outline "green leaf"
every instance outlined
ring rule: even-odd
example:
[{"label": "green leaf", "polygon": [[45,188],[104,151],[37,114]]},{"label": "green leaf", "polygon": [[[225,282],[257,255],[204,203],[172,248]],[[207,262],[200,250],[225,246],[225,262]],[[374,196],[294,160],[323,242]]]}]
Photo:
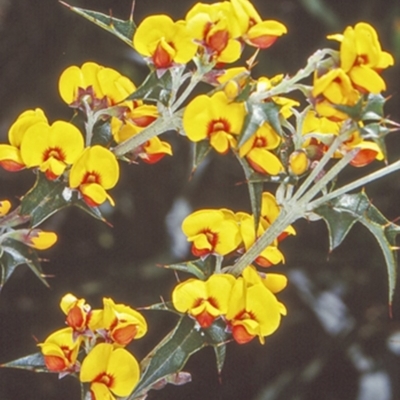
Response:
[{"label": "green leaf", "polygon": [[204,347],[209,345],[216,346],[227,341],[229,336],[224,330],[224,324],[222,321],[214,327],[214,325],[208,329],[199,329],[194,320],[188,316],[184,316],[179,321],[177,325],[146,357],[142,362],[142,368],[145,369],[135,390],[126,400],[132,400],[150,390],[154,384],[162,379],[182,370],[190,356]]},{"label": "green leaf", "polygon": [[56,212],[71,205],[75,205],[82,209],[97,219],[105,221],[97,208],[89,207],[83,200],[78,197],[78,192],[74,191],[67,187],[65,183],[59,180],[52,181],[47,179],[44,174],[38,172],[36,181],[34,186],[23,198],[21,204],[21,216],[29,215],[31,218],[31,226],[36,227]]},{"label": "green leaf", "polygon": [[362,113],[361,119],[364,121],[369,120],[381,120],[384,116],[384,106],[386,99],[382,95],[378,94],[369,94],[366,103],[363,108]]},{"label": "green leaf", "polygon": [[131,17],[129,20],[121,20],[105,14],[98,12],[72,6],[62,1],[59,2],[67,7],[72,11],[83,17],[116,36],[130,46],[133,47],[133,36],[136,29],[136,26]]},{"label": "green leaf", "polygon": [[192,171],[195,171],[200,164],[205,158],[208,155],[212,148],[210,144],[209,140],[201,140],[201,141],[194,143],[194,155],[193,162]]},{"label": "green leaf", "polygon": [[346,113],[352,120],[357,121],[361,120],[362,116],[363,105],[363,101],[362,96],[357,103],[353,106],[338,105],[334,105],[332,106],[342,112]]},{"label": "green leaf", "polygon": [[164,264],[164,268],[179,271],[185,272],[193,275],[202,280],[205,280],[210,277],[213,273],[215,269],[215,257],[210,256],[203,259],[199,259],[175,264],[165,265]]},{"label": "green leaf", "polygon": [[34,186],[23,198],[21,204],[21,215],[31,215],[31,226],[35,227],[57,211],[69,205],[72,194],[63,182],[56,180],[52,181],[47,179],[44,174],[38,172],[36,181]]},{"label": "green leaf", "polygon": [[148,100],[156,102],[160,101],[163,105],[168,105],[170,99],[172,87],[172,79],[171,74],[169,70],[167,71],[160,77],[157,75],[157,71],[154,70],[148,75],[143,83],[138,87],[136,91],[129,96],[126,100]]},{"label": "green leaf", "polygon": [[391,305],[393,298],[396,284],[397,274],[397,255],[396,238],[400,233],[400,226],[397,225],[387,220],[376,207],[371,204],[369,199],[365,193],[363,192],[356,194],[347,194],[333,200],[326,204],[315,209],[314,212],[322,217],[328,226],[331,251],[339,245],[356,222],[360,222],[373,234],[379,245],[383,253],[388,274],[389,292],[389,304]]},{"label": "green leaf", "polygon": [[267,121],[277,133],[282,137],[282,130],[281,125],[279,121],[279,112],[280,108],[277,104],[272,101],[267,102],[254,104],[250,102],[245,102],[246,106],[247,112],[241,133],[240,133],[238,141],[238,147],[242,146],[258,129],[262,125]]},{"label": "green leaf", "polygon": [[96,145],[100,145],[104,147],[108,147],[109,146],[113,139],[110,122],[107,121],[100,124],[96,124],[93,130],[93,134],[90,145],[92,146]]},{"label": "green leaf", "polygon": [[42,353],[39,352],[34,354],[23,357],[1,365],[0,367],[7,368],[14,368],[27,370],[35,372],[41,372],[52,373],[47,368]]},{"label": "green leaf", "polygon": [[29,267],[42,282],[45,286],[49,287],[48,282],[44,279],[42,270],[36,250],[33,249],[18,241],[11,239],[5,239],[1,246],[2,252],[0,259],[0,265],[2,271],[0,283],[0,290],[18,266],[25,264]]},{"label": "green leaf", "polygon": [[245,159],[241,158],[238,153],[236,155],[244,171],[247,182],[249,193],[251,207],[254,218],[255,232],[257,232],[261,214],[262,193],[264,186],[264,181],[262,175],[260,180],[254,179],[254,172]]}]

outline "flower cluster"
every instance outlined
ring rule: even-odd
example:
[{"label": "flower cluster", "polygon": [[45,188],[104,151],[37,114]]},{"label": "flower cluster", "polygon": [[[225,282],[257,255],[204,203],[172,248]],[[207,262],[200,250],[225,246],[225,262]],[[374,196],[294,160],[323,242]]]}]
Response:
[{"label": "flower cluster", "polygon": [[103,298],[103,309],[92,310],[89,304],[83,299],[79,299],[71,294],[66,294],[61,301],[60,306],[66,317],[67,327],[53,333],[39,346],[44,357],[46,366],[49,371],[58,373],[62,376],[78,373],[80,381],[84,383],[90,383],[90,389],[93,399],[97,400],[106,399],[114,399],[114,395],[123,397],[130,394],[138,382],[140,375],[140,368],[136,358],[123,348],[132,341],[142,337],[147,331],[147,324],[143,316],[135,310],[123,304],[115,304],[111,298]]},{"label": "flower cluster", "polygon": [[158,70],[164,70],[178,64],[186,64],[196,57],[207,63],[222,64],[235,62],[240,58],[244,43],[260,49],[268,48],[281,36],[287,32],[286,27],[280,22],[273,20],[267,20],[263,21],[249,0],[233,0],[210,4],[196,3],[187,13],[184,20],[174,21],[166,15],[154,15],[148,17],[140,23],[133,37],[134,48],[142,55]]},{"label": "flower cluster", "polygon": [[221,318],[226,324],[226,330],[232,333],[234,340],[240,344],[247,343],[255,337],[259,338],[260,342],[264,343],[265,337],[271,335],[279,326],[282,315],[286,315],[286,308],[274,295],[284,289],[287,283],[286,277],[279,274],[259,274],[254,267],[248,266],[238,279],[229,274],[213,274],[205,281],[192,278],[177,285],[172,294],[173,305],[180,313],[186,313],[196,320],[200,327],[205,329],[210,327],[216,319]]},{"label": "flower cluster", "polygon": [[[18,171],[25,168],[36,168],[50,180],[65,180],[70,188],[77,190],[89,206],[97,206],[108,200],[114,206],[114,202],[107,191],[115,186],[119,178],[119,165],[111,147],[137,134],[157,118],[158,114],[156,107],[137,101],[124,100],[137,89],[130,80],[113,69],[100,66],[92,62],[87,62],[80,67],[74,66],[67,68],[62,74],[59,81],[59,89],[61,97],[67,104],[84,112],[87,119],[85,140],[79,129],[69,122],[57,121],[50,124],[42,109],[28,110],[20,114],[8,131],[9,144],[0,144],[0,166],[9,171]],[[171,146],[156,137],[151,139],[135,150],[130,159],[138,157],[149,163],[157,162],[166,154],[172,154]],[[92,143],[95,125],[99,126],[106,120],[110,120],[111,131],[112,135],[107,143],[101,145]]]},{"label": "flower cluster", "polygon": [[[182,230],[192,244],[192,253],[198,257],[205,257],[211,254],[214,255],[225,256],[235,252],[240,253],[246,251],[251,247],[258,237],[262,235],[276,219],[280,212],[280,208],[274,196],[268,192],[262,193],[262,199],[260,220],[256,232],[255,225],[254,216],[244,212],[239,212],[235,213],[227,209],[205,209],[196,211],[185,218],[182,224]],[[296,233],[293,227],[289,226],[274,242],[262,251],[255,261],[259,265],[265,267],[277,264],[284,261],[284,256],[278,248],[279,241],[284,239],[288,235],[292,235]]]}]

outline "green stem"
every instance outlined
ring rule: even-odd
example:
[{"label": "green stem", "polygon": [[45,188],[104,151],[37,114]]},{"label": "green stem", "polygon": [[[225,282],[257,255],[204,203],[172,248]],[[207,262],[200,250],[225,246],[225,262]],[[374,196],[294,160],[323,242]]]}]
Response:
[{"label": "green stem", "polygon": [[307,64],[304,68],[299,70],[292,78],[288,78],[284,79],[277,85],[273,87],[269,90],[265,92],[258,92],[254,93],[250,96],[250,100],[255,103],[258,103],[273,96],[277,96],[277,95],[290,92],[297,89],[295,84],[308,76],[315,71],[317,64],[327,55],[332,55],[333,50],[329,49],[323,49],[321,50],[317,50],[313,55],[308,58]]},{"label": "green stem", "polygon": [[182,112],[179,111],[173,115],[166,115],[162,116],[155,121],[145,129],[138,134],[130,138],[116,146],[113,150],[114,154],[118,157],[123,155],[129,152],[142,145],[152,138],[160,134],[169,130],[179,130],[180,126],[181,116]]},{"label": "green stem", "polygon": [[347,193],[352,190],[356,189],[396,171],[400,170],[400,159],[392,164],[385,167],[375,172],[354,181],[319,198],[311,202],[307,206],[307,210],[311,211],[316,208],[330,200],[340,196]]}]

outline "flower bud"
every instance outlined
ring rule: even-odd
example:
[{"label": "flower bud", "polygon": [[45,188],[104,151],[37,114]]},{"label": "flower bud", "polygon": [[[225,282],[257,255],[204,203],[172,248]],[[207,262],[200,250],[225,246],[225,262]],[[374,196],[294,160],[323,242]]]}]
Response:
[{"label": "flower bud", "polygon": [[308,158],[305,152],[301,150],[300,150],[293,152],[290,156],[289,160],[289,164],[290,172],[293,174],[298,176],[301,175],[308,170],[310,163]]}]

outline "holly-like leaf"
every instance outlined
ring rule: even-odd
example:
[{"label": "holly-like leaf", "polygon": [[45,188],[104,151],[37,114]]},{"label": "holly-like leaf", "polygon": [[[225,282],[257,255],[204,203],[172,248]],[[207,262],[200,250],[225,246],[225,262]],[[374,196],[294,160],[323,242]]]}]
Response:
[{"label": "holly-like leaf", "polygon": [[279,112],[280,108],[277,104],[272,101],[267,102],[254,104],[250,102],[245,102],[247,111],[242,130],[239,136],[238,143],[238,147],[242,146],[258,129],[262,125],[267,121],[277,133],[282,137],[282,130],[279,117]]},{"label": "holly-like leaf", "polygon": [[382,95],[378,94],[369,94],[366,103],[363,108],[362,113],[362,117],[361,117],[363,121],[370,120],[381,120],[384,116],[384,106],[386,99]]},{"label": "holly-like leaf", "polygon": [[72,194],[71,192],[62,181],[56,180],[52,181],[47,179],[44,174],[38,172],[36,181],[34,186],[23,198],[21,204],[21,215],[31,215],[31,226],[35,227],[59,210],[68,206],[71,201]]},{"label": "holly-like leaf", "polygon": [[137,386],[132,394],[126,400],[133,400],[145,394],[154,384],[162,379],[177,373],[182,370],[190,356],[201,349],[206,346],[217,346],[227,341],[229,336],[225,331],[224,322],[215,323],[208,329],[199,329],[194,320],[188,316],[184,316],[179,321],[176,326],[145,358],[141,364],[144,371]]},{"label": "holly-like leaf", "polygon": [[210,256],[204,259],[199,259],[175,264],[165,265],[164,264],[164,268],[185,272],[193,275],[197,277],[198,279],[205,280],[211,276],[215,269],[215,257]]},{"label": "holly-like leaf", "polygon": [[35,372],[39,372],[52,373],[47,368],[42,353],[38,352],[38,353],[33,354],[14,360],[4,364],[1,364],[0,367],[7,368],[14,368],[27,370]]},{"label": "holly-like leaf", "polygon": [[96,124],[93,130],[93,134],[90,145],[92,146],[96,145],[100,145],[105,147],[109,146],[113,139],[110,122],[107,122],[109,121],[98,124]]},{"label": "holly-like leaf", "polygon": [[44,174],[38,172],[36,181],[34,186],[22,199],[20,212],[22,216],[26,215],[30,216],[30,222],[32,227],[36,227],[53,214],[71,205],[75,205],[82,209],[93,217],[105,221],[97,208],[89,207],[83,200],[79,198],[77,190],[76,192],[67,187],[65,183],[59,180],[52,181],[47,179]]},{"label": "holly-like leaf", "polygon": [[2,253],[0,259],[1,273],[0,286],[0,290],[18,266],[26,264],[42,282],[45,286],[49,287],[49,286],[43,275],[42,269],[36,251],[28,246],[18,241],[11,239],[6,239],[1,245]]},{"label": "holly-like leaf", "polygon": [[133,21],[132,17],[128,20],[124,20],[118,19],[108,15],[98,12],[72,6],[62,1],[59,2],[67,7],[72,11],[90,21],[114,35],[133,48],[133,36],[136,29],[136,25]]},{"label": "holly-like leaf", "polygon": [[361,223],[373,234],[379,245],[383,253],[388,274],[389,290],[389,304],[391,304],[394,294],[397,276],[397,255],[396,238],[400,233],[400,226],[388,221],[375,206],[373,206],[365,193],[363,192],[356,194],[346,194],[335,199],[315,209],[314,212],[322,217],[326,223],[329,231],[330,249],[332,250],[338,246],[347,235],[353,225],[357,222]]},{"label": "holly-like leaf", "polygon": [[201,140],[201,141],[194,143],[194,153],[192,171],[195,171],[200,164],[205,158],[208,155],[212,148],[210,144],[209,140]]},{"label": "holly-like leaf", "polygon": [[262,193],[264,186],[264,181],[260,175],[260,180],[254,179],[254,171],[249,165],[246,160],[241,158],[238,154],[236,154],[238,160],[242,167],[244,171],[248,187],[251,207],[254,218],[255,232],[257,232],[261,214]]},{"label": "holly-like leaf", "polygon": [[163,105],[168,105],[170,98],[172,87],[172,79],[170,71],[168,70],[160,77],[158,76],[156,71],[152,71],[147,77],[143,83],[138,87],[136,91],[129,96],[126,100],[145,100],[157,102],[160,101]]}]

